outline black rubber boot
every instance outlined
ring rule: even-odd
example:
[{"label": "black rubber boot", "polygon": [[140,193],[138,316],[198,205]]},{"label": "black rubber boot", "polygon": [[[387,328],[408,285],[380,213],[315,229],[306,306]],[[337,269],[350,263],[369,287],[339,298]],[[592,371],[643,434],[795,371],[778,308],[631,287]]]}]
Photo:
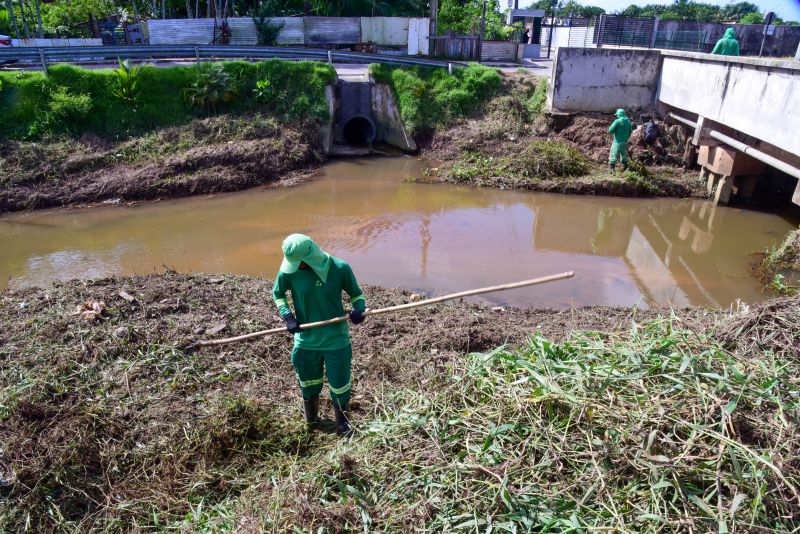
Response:
[{"label": "black rubber boot", "polygon": [[616,164],[614,163],[609,163],[609,167],[612,172],[614,172]]},{"label": "black rubber boot", "polygon": [[318,414],[319,412],[319,394],[307,400],[304,398],[304,410],[305,418],[309,428],[316,428],[321,421]]},{"label": "black rubber boot", "polygon": [[332,403],[335,415],[337,434],[342,436],[349,437],[351,436],[353,432],[350,426],[345,412],[346,406],[341,407],[335,399]]},{"label": "black rubber boot", "polygon": [[622,163],[622,170],[623,172],[627,170],[628,166],[628,164],[626,163]]}]

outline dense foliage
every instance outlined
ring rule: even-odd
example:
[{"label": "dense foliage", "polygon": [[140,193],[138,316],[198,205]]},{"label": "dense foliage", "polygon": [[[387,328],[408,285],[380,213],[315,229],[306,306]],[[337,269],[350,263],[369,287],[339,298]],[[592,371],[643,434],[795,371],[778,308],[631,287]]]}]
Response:
[{"label": "dense foliage", "polygon": [[[440,0],[437,22],[437,33],[453,32],[463,35],[474,35],[479,34],[483,7],[482,3],[471,0]],[[501,12],[501,6],[499,0],[487,0],[484,35],[484,39],[495,40],[502,40],[508,38],[513,29],[505,24],[505,18]]]},{"label": "dense foliage", "polygon": [[[335,73],[327,64],[316,62],[293,62],[275,60],[257,63],[232,61],[200,67],[147,68],[137,72],[135,87],[131,87],[133,80],[122,80],[119,70],[88,70],[65,65],[51,67],[48,77],[34,72],[0,72],[0,79],[6,88],[0,95],[0,131],[4,137],[15,139],[33,139],[46,135],[60,134],[79,135],[88,132],[111,138],[123,138],[157,128],[182,124],[209,113],[223,112],[236,113],[262,110],[280,118],[299,121],[327,118],[328,110],[324,88],[334,80]],[[269,80],[270,93],[257,101],[253,91],[259,80]]]},{"label": "dense foliage", "polygon": [[[738,22],[744,24],[759,24],[764,23],[758,5],[748,2],[740,2],[723,6],[688,0],[676,0],[671,4],[650,4],[643,6],[631,5],[620,13],[634,17],[659,17],[663,20],[684,20],[703,22]],[[773,20],[773,24],[785,23],[779,16]]]},{"label": "dense foliage", "polygon": [[[758,5],[745,1],[723,5],[719,5],[689,0],[673,0],[673,4],[650,4],[644,5],[632,4],[619,13],[627,16],[649,18],[658,16],[663,20],[684,20],[702,22],[737,22],[741,24],[763,24],[763,16]],[[582,4],[573,0],[537,0],[529,6],[533,9],[543,9],[560,17],[588,17],[599,16],[605,12],[602,8]],[[779,17],[775,18],[773,24],[797,24],[784,21]]]},{"label": "dense foliage", "polygon": [[407,128],[414,133],[445,125],[455,119],[467,116],[481,109],[501,87],[502,81],[497,69],[476,65],[456,70],[452,76],[444,70],[415,67],[409,69],[373,64],[370,68],[374,78],[391,86],[396,95],[402,118]]},{"label": "dense foliage", "polygon": [[[267,16],[295,16],[299,15],[336,16],[426,16],[429,10],[428,3],[422,0],[308,0],[229,0],[225,2],[212,0],[168,0],[147,2],[127,0],[59,0],[51,2],[32,0],[14,1],[14,15],[22,36],[37,37],[41,34],[45,37],[87,37],[93,35],[89,23],[89,15],[99,18],[114,16],[121,20],[132,22],[139,19],[164,18],[180,18],[238,16],[244,17],[258,11],[264,11]],[[0,7],[0,34],[15,35],[8,13],[4,7]],[[38,26],[36,13],[37,3],[42,15],[41,33]],[[23,14],[28,28],[26,33],[23,23]]]}]

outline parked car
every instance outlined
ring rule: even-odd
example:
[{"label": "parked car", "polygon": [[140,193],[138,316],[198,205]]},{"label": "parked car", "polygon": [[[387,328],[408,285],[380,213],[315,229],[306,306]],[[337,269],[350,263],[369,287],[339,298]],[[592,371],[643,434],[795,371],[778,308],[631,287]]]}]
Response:
[{"label": "parked car", "polygon": [[[12,38],[8,36],[0,34],[0,49],[6,48],[10,48],[12,45]],[[18,62],[15,60],[6,60],[0,59],[0,66],[7,64],[11,64]]]}]

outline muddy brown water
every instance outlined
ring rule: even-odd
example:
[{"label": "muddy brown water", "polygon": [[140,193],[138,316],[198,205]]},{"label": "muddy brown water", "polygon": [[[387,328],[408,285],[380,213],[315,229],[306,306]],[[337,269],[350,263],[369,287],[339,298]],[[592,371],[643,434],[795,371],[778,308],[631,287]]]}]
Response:
[{"label": "muddy brown water", "polygon": [[439,294],[574,270],[575,279],[487,296],[490,303],[532,306],[613,305],[729,306],[738,299],[750,303],[770,297],[748,273],[750,254],[778,241],[798,222],[773,214],[712,205],[704,201],[570,196],[415,183],[424,173],[423,164],[411,158],[344,160],[327,165],[322,178],[298,187],[283,189],[254,189],[238,193],[188,198],[130,206],[113,205],[83,209],[61,209],[0,216],[0,287],[42,285],[54,280],[152,273],[169,268],[179,271],[225,272],[273,277],[281,259],[280,242],[291,231],[311,234],[328,251],[349,261],[361,282]]}]

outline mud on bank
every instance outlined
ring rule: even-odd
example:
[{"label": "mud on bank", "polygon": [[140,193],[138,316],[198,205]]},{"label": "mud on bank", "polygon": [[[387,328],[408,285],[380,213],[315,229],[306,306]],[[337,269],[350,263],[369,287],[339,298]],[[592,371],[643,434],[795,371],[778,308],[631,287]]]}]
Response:
[{"label": "mud on bank", "polygon": [[[586,494],[583,475],[596,476],[590,462],[580,476],[570,459],[587,458],[558,444],[557,466],[547,468],[545,460],[557,451],[536,440],[497,433],[504,418],[492,419],[494,442],[470,435],[490,422],[473,420],[462,435],[445,430],[448,419],[484,417],[500,406],[511,420],[532,410],[554,423],[560,412],[572,422],[559,429],[530,430],[540,437],[601,425],[601,406],[613,401],[602,393],[591,425],[584,405],[546,381],[548,393],[515,379],[517,371],[499,371],[520,390],[510,397],[482,370],[488,361],[467,353],[522,348],[531,351],[552,371],[577,384],[568,354],[585,343],[557,346],[540,340],[536,350],[524,348],[538,332],[553,340],[573,339],[578,329],[609,333],[590,335],[586,364],[606,353],[605,343],[635,343],[618,349],[639,362],[613,364],[619,369],[648,367],[641,358],[666,358],[653,369],[655,378],[666,373],[667,359],[688,372],[680,380],[706,380],[708,419],[717,421],[716,403],[728,401],[723,383],[702,373],[726,373],[708,351],[715,345],[705,337],[712,331],[728,332],[730,351],[740,343],[750,359],[771,366],[773,355],[798,347],[798,321],[782,336],[756,336],[764,316],[796,321],[798,300],[776,301],[758,308],[755,322],[745,313],[731,329],[717,311],[685,310],[671,320],[669,312],[593,307],[570,310],[493,310],[477,304],[448,303],[386,318],[373,318],[352,330],[355,351],[352,417],[359,434],[352,444],[304,431],[293,371],[289,360],[290,338],[281,334],[252,342],[187,352],[179,348],[198,337],[233,335],[282,324],[271,303],[270,282],[250,277],[170,274],[57,284],[51,288],[7,291],[0,296],[0,460],[0,530],[18,531],[26,523],[33,531],[162,528],[238,530],[242,532],[299,527],[340,531],[360,528],[367,519],[376,529],[401,531],[416,524],[437,529],[462,523],[455,512],[466,506],[485,518],[509,513],[500,498],[484,500],[485,492],[506,472],[535,473],[540,467],[551,474],[535,487],[557,489],[568,502],[573,491]],[[738,432],[728,439],[770,452],[771,462],[797,484],[797,467],[786,454],[797,448],[796,430],[776,434],[774,400],[742,397],[736,417]],[[607,428],[600,461],[609,487],[649,475],[638,460],[639,437],[630,436],[617,443],[632,427],[618,419],[619,429]],[[703,468],[690,458],[719,452],[697,435],[686,444],[689,457],[665,466],[661,456],[679,453],[659,437],[647,459],[690,479],[698,492],[707,486]],[[783,513],[781,498],[791,505],[791,491],[767,468],[759,505],[769,513]],[[406,291],[366,287],[369,306],[378,307],[408,302]],[[461,471],[462,483],[430,503],[428,490],[451,484],[440,478],[454,469]],[[442,415],[434,415],[446,394],[463,379],[469,399],[447,401]],[[93,323],[75,313],[100,300],[107,306]],[[519,504],[528,490],[511,474],[508,497]],[[797,379],[784,373],[783,384],[769,393],[771,399],[783,399]],[[647,421],[637,433],[661,432],[672,435],[663,422]],[[679,520],[701,527],[704,513],[691,511]],[[483,443],[485,454],[503,454],[504,463],[491,462],[469,442]],[[717,475],[728,489],[733,468],[727,463]],[[652,407],[673,402],[656,388]],[[540,502],[558,518],[560,504]],[[738,491],[755,499],[745,481]],[[739,457],[748,475],[749,456]],[[739,363],[738,372],[748,373],[749,364]],[[541,400],[524,401],[537,390]],[[614,475],[612,464],[629,471]],[[626,382],[617,402],[633,385]],[[788,404],[784,416],[796,419]],[[657,330],[663,339],[647,337]]]},{"label": "mud on bank", "polygon": [[[612,172],[607,169],[611,136],[607,130],[614,117],[597,113],[549,115],[541,108],[531,109],[530,96],[535,92],[536,78],[516,73],[503,75],[503,92],[486,104],[485,112],[451,126],[426,133],[417,140],[424,155],[439,164],[432,176],[438,181],[556,193],[622,196],[706,197],[705,184],[698,179],[696,171],[682,169],[682,160],[687,136],[680,125],[666,125],[659,121],[660,135],[654,147],[645,146],[641,125],[648,114],[634,110],[628,110],[635,129],[630,141],[629,151],[632,164],[628,172]],[[550,162],[528,157],[529,148],[536,144],[550,146],[557,156]],[[549,171],[548,166],[560,166],[563,161],[578,162],[574,169],[566,172],[558,167]]]},{"label": "mud on bank", "polygon": [[107,201],[135,201],[239,190],[284,179],[291,183],[312,172],[324,159],[318,128],[312,124],[286,124],[264,115],[256,114],[247,116],[219,116],[196,120],[184,126],[163,129],[122,142],[114,142],[87,135],[77,139],[63,138],[35,142],[7,141],[0,143],[0,211],[14,211]]}]

